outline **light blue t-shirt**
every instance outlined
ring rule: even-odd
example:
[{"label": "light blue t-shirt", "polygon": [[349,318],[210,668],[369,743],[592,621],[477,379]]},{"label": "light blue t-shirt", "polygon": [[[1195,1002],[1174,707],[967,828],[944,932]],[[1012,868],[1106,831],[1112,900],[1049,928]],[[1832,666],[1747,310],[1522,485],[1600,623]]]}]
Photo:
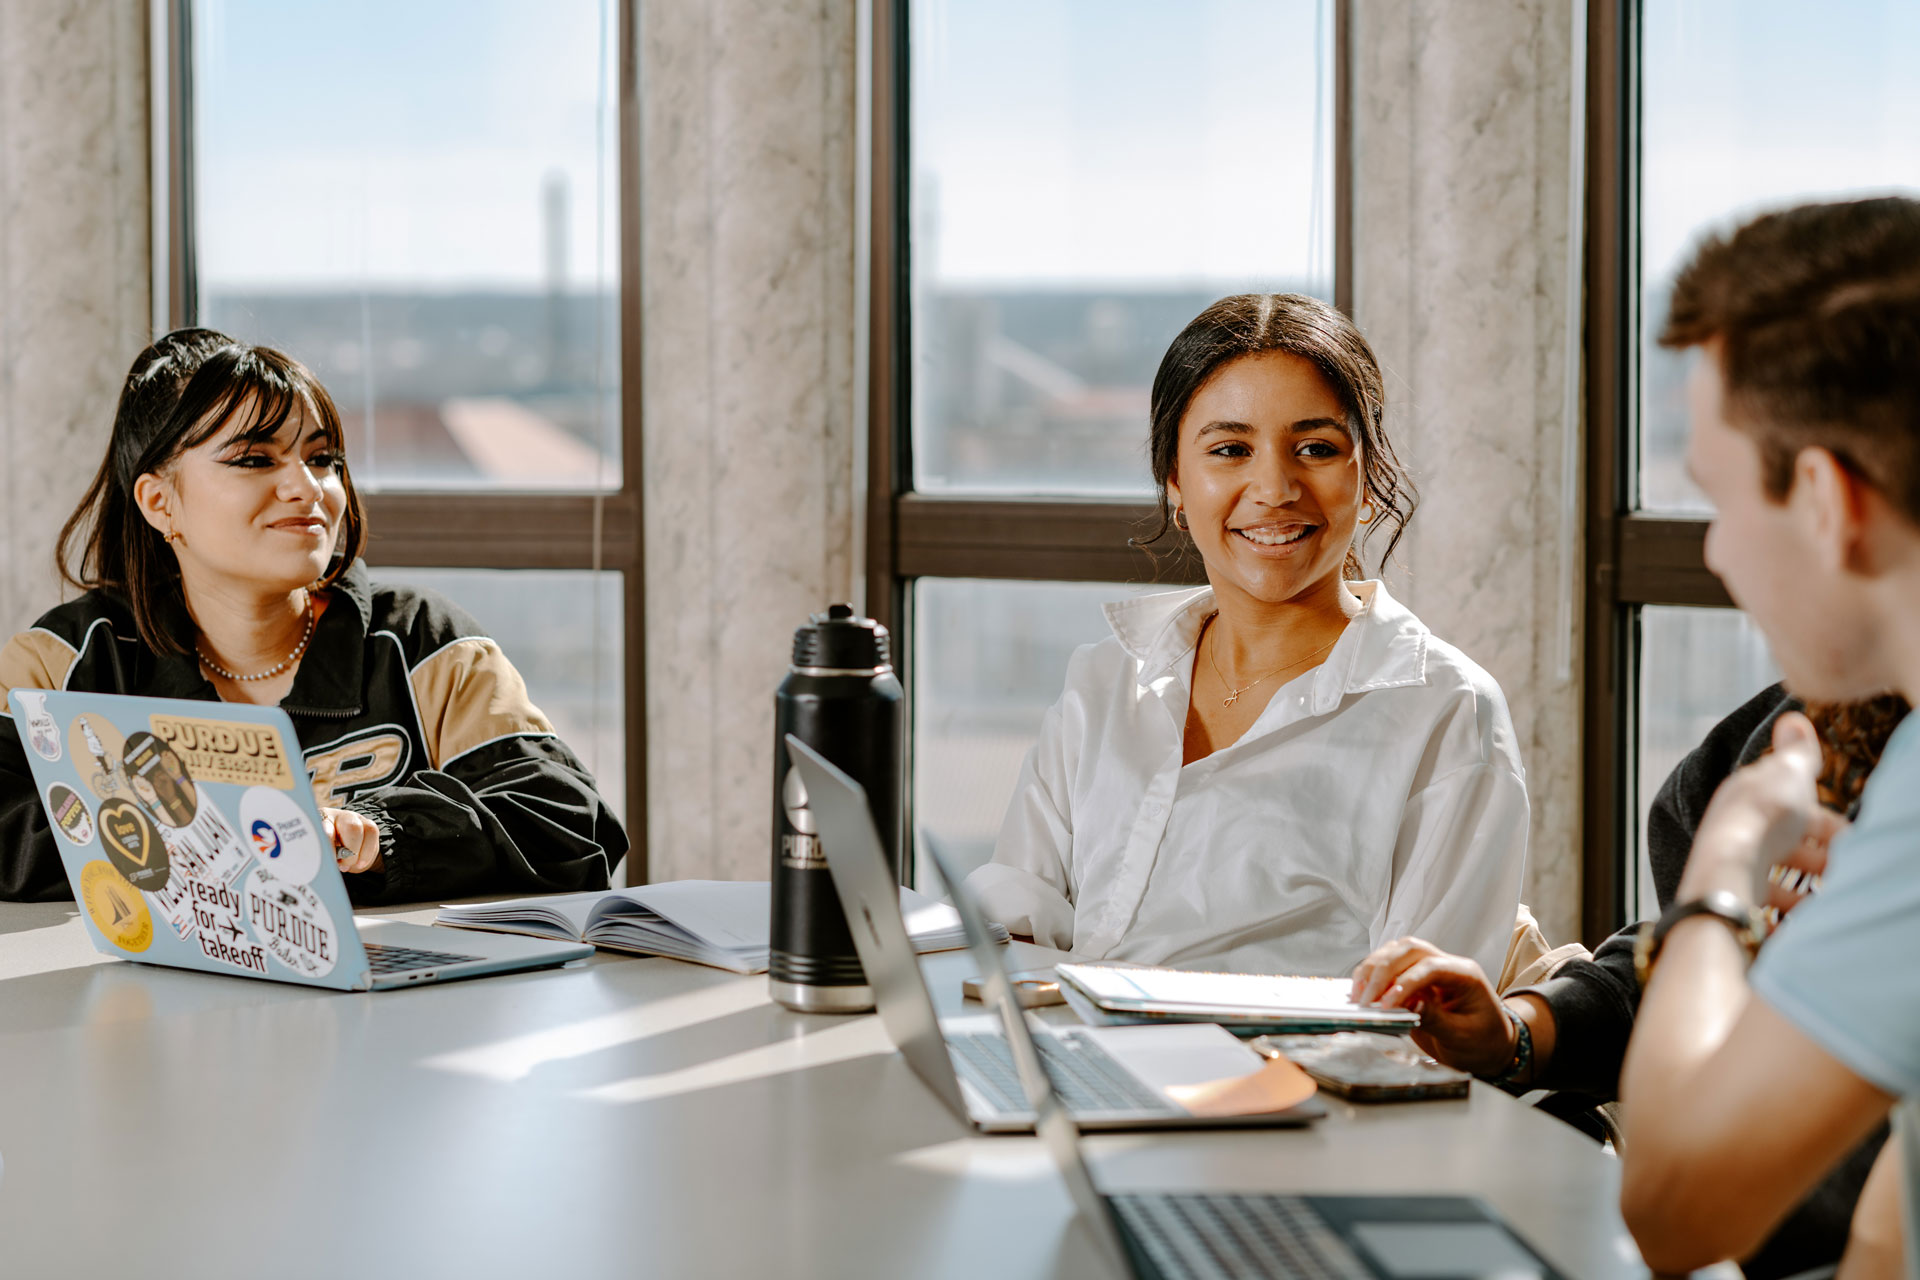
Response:
[{"label": "light blue t-shirt", "polygon": [[1920,966],[1913,945],[1920,933],[1920,715],[1913,715],[1895,731],[1868,783],[1854,827],[1835,842],[1819,894],[1798,906],[1765,945],[1750,974],[1753,988],[1769,1005],[1861,1078],[1902,1098],[1894,1113],[1905,1166],[1908,1275],[1920,1280]]}]

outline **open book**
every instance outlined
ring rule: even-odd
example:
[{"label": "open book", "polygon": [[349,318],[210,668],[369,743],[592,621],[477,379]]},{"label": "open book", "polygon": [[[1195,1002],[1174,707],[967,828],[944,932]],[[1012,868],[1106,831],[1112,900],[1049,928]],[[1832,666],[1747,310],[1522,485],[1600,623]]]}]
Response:
[{"label": "open book", "polygon": [[1408,1033],[1419,1026],[1419,1015],[1407,1010],[1355,1005],[1349,998],[1351,979],[1203,972],[1117,964],[1063,963],[1056,966],[1067,1001],[1092,1026],[1175,1021],[1214,1022],[1240,1034],[1363,1030],[1394,1033]]},{"label": "open book", "polygon": [[[607,949],[686,960],[746,974],[765,972],[770,964],[771,883],[685,880],[578,894],[547,896],[441,908],[435,924],[585,943]],[[949,905],[901,887],[901,909],[917,953],[963,948],[965,938],[957,912]],[[1008,940],[1003,926],[991,925],[999,942]]]}]

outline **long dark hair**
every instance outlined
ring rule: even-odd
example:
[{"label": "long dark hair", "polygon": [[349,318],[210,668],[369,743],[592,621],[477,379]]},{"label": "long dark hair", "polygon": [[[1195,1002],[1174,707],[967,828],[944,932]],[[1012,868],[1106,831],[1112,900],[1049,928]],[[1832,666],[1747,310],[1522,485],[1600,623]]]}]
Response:
[{"label": "long dark hair", "polygon": [[[1276,351],[1294,354],[1311,362],[1346,407],[1350,428],[1361,453],[1364,491],[1376,512],[1361,542],[1369,543],[1384,531],[1387,535],[1381,562],[1392,555],[1418,502],[1417,493],[1383,428],[1385,401],[1382,375],[1372,349],[1349,318],[1322,300],[1301,294],[1241,294],[1220,299],[1191,321],[1171,343],[1156,373],[1151,392],[1149,455],[1158,498],[1159,527],[1135,544],[1145,546],[1164,538],[1173,524],[1166,486],[1174,474],[1181,422],[1193,397],[1220,368],[1243,356]],[[1348,578],[1364,577],[1359,549],[1349,549],[1344,570]]]},{"label": "long dark hair", "polygon": [[122,391],[107,452],[87,492],[65,524],[55,547],[60,577],[77,588],[113,590],[127,599],[142,641],[158,652],[183,653],[188,649],[161,620],[185,606],[176,562],[160,533],[138,512],[133,494],[139,476],[163,470],[183,452],[211,440],[244,413],[247,423],[239,438],[254,442],[269,440],[303,406],[315,415],[328,442],[341,459],[340,474],[346,498],[343,526],[328,570],[315,586],[332,586],[364,551],[367,535],[363,509],[346,468],[343,435],[337,409],[323,386],[300,362],[276,350],[242,343],[209,329],[183,329],[163,336],[136,357]]}]

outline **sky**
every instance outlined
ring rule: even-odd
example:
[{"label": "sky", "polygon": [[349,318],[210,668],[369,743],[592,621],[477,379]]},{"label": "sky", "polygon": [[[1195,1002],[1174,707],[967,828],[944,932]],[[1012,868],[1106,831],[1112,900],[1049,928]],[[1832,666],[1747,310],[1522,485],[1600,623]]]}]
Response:
[{"label": "sky", "polygon": [[[924,278],[955,286],[1288,282],[1324,271],[1329,255],[1328,120],[1315,106],[1329,89],[1327,0],[911,0],[914,263]],[[545,282],[541,187],[558,173],[569,188],[569,274],[575,288],[616,279],[613,0],[195,0],[199,258],[211,288],[351,286],[540,288]],[[1643,263],[1649,284],[1663,279],[1703,227],[1788,198],[1920,185],[1920,2],[1899,0],[1647,0],[1645,21]]]},{"label": "sky", "polygon": [[911,14],[915,262],[925,273],[946,284],[1287,282],[1326,272],[1329,261],[1330,161],[1331,17],[1321,0],[915,0]]},{"label": "sky", "polygon": [[568,189],[569,277],[576,288],[591,288],[598,270],[617,283],[615,9],[602,0],[194,0],[198,255],[203,280],[213,288],[340,286],[365,282],[431,288],[544,287],[543,190],[551,174],[561,175]]},{"label": "sky", "polygon": [[1763,207],[1820,197],[1900,189],[1920,193],[1920,3],[1900,0],[1648,0],[1643,41],[1643,278],[1651,285],[1666,281],[1703,228],[1725,226]]}]

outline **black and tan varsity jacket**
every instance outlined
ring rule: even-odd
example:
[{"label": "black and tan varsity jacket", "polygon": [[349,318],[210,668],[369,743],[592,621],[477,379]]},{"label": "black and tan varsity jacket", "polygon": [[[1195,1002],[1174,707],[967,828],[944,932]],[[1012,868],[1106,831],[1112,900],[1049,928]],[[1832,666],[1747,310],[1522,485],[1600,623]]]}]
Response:
[{"label": "black and tan varsity jacket", "polygon": [[[613,865],[629,848],[624,831],[596,791],[594,780],[529,697],[522,679],[498,646],[465,612],[437,594],[370,582],[364,564],[356,562],[333,592],[282,708],[292,717],[318,804],[363,813],[381,828],[385,870],[346,877],[356,904],[424,901],[496,892],[539,893],[605,888]],[[0,650],[0,685],[205,700],[219,697],[191,655],[159,655],[139,640],[128,604],[112,592],[95,590],[52,610]],[[0,900],[57,900],[71,896],[22,746],[9,718],[0,725]],[[174,620],[175,634],[193,635],[184,613]]]}]

